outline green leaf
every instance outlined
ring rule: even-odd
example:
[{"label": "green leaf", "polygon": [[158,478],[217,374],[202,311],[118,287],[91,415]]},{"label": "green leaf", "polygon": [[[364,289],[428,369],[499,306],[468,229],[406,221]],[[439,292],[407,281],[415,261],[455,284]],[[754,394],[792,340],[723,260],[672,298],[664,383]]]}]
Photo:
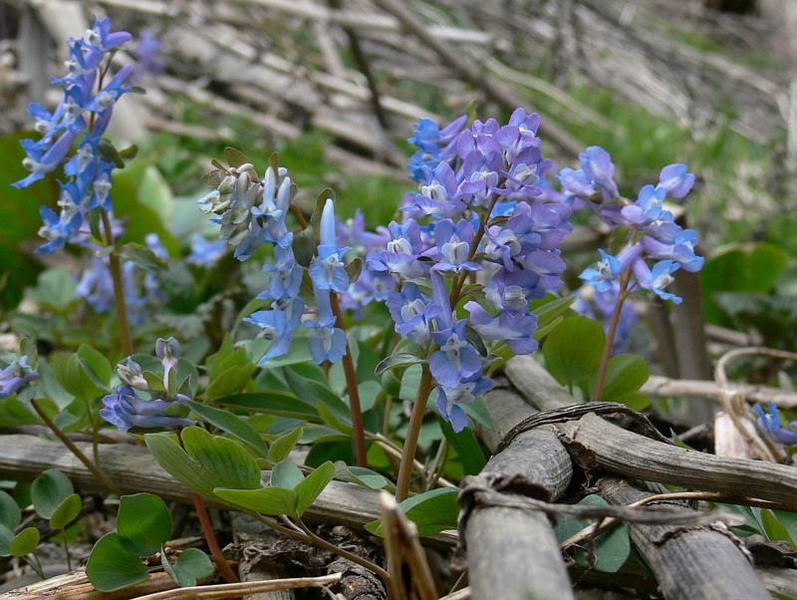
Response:
[{"label": "green leaf", "polygon": [[15,529],[21,522],[21,511],[18,504],[11,495],[4,491],[0,491],[0,525],[3,525],[11,530]]},{"label": "green leaf", "polygon": [[402,353],[389,356],[376,365],[375,374],[378,376],[389,370],[401,367],[404,367],[422,362],[422,359],[412,354],[406,353]]},{"label": "green leaf", "polygon": [[462,462],[464,471],[466,475],[473,475],[479,473],[486,463],[487,458],[479,443],[472,428],[465,428],[460,433],[455,432],[449,422],[445,419],[440,419],[440,424],[443,432],[446,438],[454,449]]},{"label": "green leaf", "polygon": [[5,557],[10,556],[10,547],[11,543],[15,536],[13,530],[0,523],[0,557]]},{"label": "green leaf", "polygon": [[231,439],[220,436],[213,436],[199,427],[188,427],[182,431],[182,437],[186,450],[201,466],[202,476],[208,479],[212,487],[257,488],[260,484],[260,470],[254,457],[237,442]]},{"label": "green leaf", "polygon": [[162,562],[165,569],[176,583],[181,587],[192,587],[197,585],[197,581],[211,576],[214,572],[214,566],[209,557],[201,550],[197,548],[187,548],[180,555],[174,565],[169,564],[165,553],[162,553]]},{"label": "green leaf", "polygon": [[138,557],[125,548],[116,532],[111,532],[104,535],[95,545],[87,562],[86,573],[90,581],[99,591],[110,592],[140,583],[148,580],[148,569]]},{"label": "green leaf", "polygon": [[602,325],[594,320],[584,317],[570,317],[559,324],[548,336],[543,348],[546,368],[563,384],[572,387],[592,378],[598,369],[605,340],[605,336]]},{"label": "green leaf", "polygon": [[385,477],[379,473],[363,467],[353,466],[346,465],[342,460],[335,462],[336,473],[335,476],[338,480],[354,483],[372,489],[376,490],[393,487],[392,483]]},{"label": "green leaf", "polygon": [[172,529],[172,519],[170,511],[162,499],[151,493],[139,493],[138,494],[122,496],[117,517],[117,531],[122,543],[138,556],[148,556],[158,552],[161,546],[169,539]]},{"label": "green leaf", "polygon": [[289,489],[293,489],[304,480],[304,476],[296,464],[289,460],[283,460],[274,466],[271,475],[271,485],[277,487]]},{"label": "green leaf", "polygon": [[81,497],[77,494],[72,494],[63,500],[55,511],[50,519],[50,528],[57,530],[63,530],[73,521],[78,517],[83,505]]},{"label": "green leaf", "polygon": [[213,493],[227,504],[246,510],[272,516],[289,515],[296,514],[297,496],[294,490],[277,487],[265,487],[258,489],[247,490],[223,488],[214,488]]},{"label": "green leaf", "polygon": [[336,469],[332,462],[327,461],[318,467],[294,488],[297,496],[297,513],[300,516],[312,505],[327,485],[331,482],[335,475]]},{"label": "green leaf", "polygon": [[413,401],[416,399],[420,385],[420,381],[422,377],[422,368],[420,364],[414,364],[405,370],[401,377],[399,396],[400,400]]},{"label": "green leaf", "polygon": [[159,465],[176,479],[185,485],[191,490],[203,496],[213,497],[213,485],[202,472],[202,467],[200,463],[187,454],[173,438],[172,434],[166,433],[145,434],[145,443]]},{"label": "green leaf", "polygon": [[269,454],[272,460],[276,462],[280,462],[287,458],[291,451],[302,436],[303,430],[300,426],[283,434],[274,440],[269,449]]},{"label": "green leaf", "polygon": [[67,497],[74,493],[74,488],[68,477],[63,473],[56,469],[49,469],[41,474],[32,484],[31,492],[33,504],[37,514],[43,518],[48,519],[52,517],[59,506]]},{"label": "green leaf", "polygon": [[605,383],[602,395],[602,399],[607,401],[624,402],[626,397],[632,397],[642,387],[649,377],[649,368],[647,362],[643,357],[629,354],[620,354],[612,357],[608,362]]},{"label": "green leaf", "polygon": [[94,376],[101,385],[108,387],[114,370],[106,357],[98,351],[89,345],[83,344],[78,350],[77,355],[84,367],[90,374]]},{"label": "green leaf", "polygon": [[[406,516],[416,524],[419,536],[429,536],[444,530],[456,528],[459,511],[457,500],[460,490],[456,488],[438,488],[408,498],[400,503],[399,507]],[[383,535],[381,519],[368,523],[365,527],[368,531],[381,537]]]},{"label": "green leaf", "polygon": [[36,287],[28,289],[28,296],[44,308],[58,314],[64,314],[78,298],[76,293],[77,285],[68,271],[61,269],[50,269],[40,274]]},{"label": "green leaf", "polygon": [[362,413],[366,412],[374,406],[379,393],[381,390],[381,385],[376,381],[370,380],[368,381],[364,381],[358,384],[358,388]]},{"label": "green leaf", "polygon": [[226,369],[211,380],[207,390],[208,400],[214,400],[240,392],[251,380],[256,367],[254,364],[249,363],[238,366],[232,366]]},{"label": "green leaf", "polygon": [[264,457],[268,457],[268,449],[260,436],[254,428],[244,420],[231,412],[193,401],[187,401],[192,410],[207,422],[249,444],[253,447]]},{"label": "green leaf", "polygon": [[335,414],[333,410],[328,407],[325,403],[320,401],[317,407],[318,414],[324,422],[331,426],[331,427],[348,435],[352,435],[353,429],[350,423],[349,423],[341,417]]},{"label": "green leaf", "polygon": [[797,513],[780,510],[772,510],[773,515],[780,523],[787,535],[786,539],[791,542],[792,546],[797,550]]},{"label": "green leaf", "polygon": [[[619,525],[598,536],[595,546],[596,560],[596,568],[601,571],[613,573],[619,570],[629,557],[631,549],[628,527],[624,525]],[[555,528],[558,538],[562,541],[595,521],[574,519],[569,517],[561,517]],[[588,504],[602,506],[608,505],[604,499],[597,495],[593,494],[582,499],[578,504]],[[583,566],[588,566],[586,554],[582,549],[576,552],[576,560]]]},{"label": "green leaf", "polygon": [[295,418],[315,418],[317,414],[314,406],[299,399],[294,395],[286,393],[274,392],[267,393],[250,393],[234,395],[218,399],[215,403],[262,412],[274,415]]},{"label": "green leaf", "polygon": [[13,556],[22,557],[35,552],[40,540],[40,531],[35,527],[27,527],[14,537],[9,546],[9,553]]},{"label": "green leaf", "polygon": [[168,269],[168,264],[148,247],[136,242],[129,242],[121,248],[123,259],[134,263],[138,266],[146,271],[154,273],[160,273]]}]

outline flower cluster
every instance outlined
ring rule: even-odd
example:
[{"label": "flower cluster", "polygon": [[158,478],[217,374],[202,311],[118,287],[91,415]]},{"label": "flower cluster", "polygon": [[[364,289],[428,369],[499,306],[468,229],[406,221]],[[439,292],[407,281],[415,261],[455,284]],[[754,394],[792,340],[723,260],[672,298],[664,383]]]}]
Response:
[{"label": "flower cluster", "polygon": [[[60,215],[45,205],[40,209],[44,223],[39,234],[48,241],[39,248],[39,253],[49,253],[61,248],[79,233],[89,211],[96,208],[110,210],[111,202],[112,173],[117,163],[109,144],[103,137],[110,121],[114,105],[130,88],[124,86],[134,69],[132,65],[123,66],[108,82],[104,81],[112,55],[119,46],[132,39],[131,33],[123,32],[112,32],[108,18],[97,20],[81,39],[71,38],[69,42],[69,59],[65,62],[68,72],[64,77],[52,80],[63,89],[63,98],[52,113],[36,102],[29,105],[30,114],[35,118],[35,129],[43,136],[37,141],[26,139],[21,142],[27,156],[22,163],[31,173],[13,184],[16,188],[25,188],[41,179],[64,163],[65,181],[59,181],[61,191],[58,203]],[[77,152],[67,160],[67,155],[77,141]]]},{"label": "flower cluster", "polygon": [[757,404],[755,407],[761,427],[776,441],[788,445],[797,444],[797,421],[793,421],[785,426],[781,423],[780,414],[778,409],[774,402],[769,402],[769,413],[767,413],[761,405]]},{"label": "flower cluster", "polygon": [[[488,357],[481,354],[487,346],[506,344],[513,353],[526,354],[536,350],[537,317],[531,310],[531,301],[563,285],[560,277],[566,267],[557,247],[570,230],[570,207],[544,191],[543,178],[551,163],[542,157],[538,115],[517,109],[503,127],[493,118],[464,129],[466,118],[461,117],[443,129],[428,120],[421,120],[411,141],[421,148],[409,164],[420,190],[406,196],[403,203],[404,220],[389,224],[390,238],[382,249],[369,253],[366,267],[375,275],[390,274],[398,283],[396,291],[389,292],[387,303],[399,334],[424,349],[432,375],[437,383],[437,407],[458,431],[469,422],[462,406],[493,385],[483,374]],[[457,314],[461,301],[469,318],[458,319]]]},{"label": "flower cluster", "polygon": [[580,277],[600,292],[607,292],[618,281],[625,277],[625,290],[640,288],[650,291],[663,299],[681,303],[681,298],[665,289],[673,282],[673,273],[680,269],[696,273],[702,268],[704,259],[696,255],[697,235],[695,230],[685,229],[675,222],[673,214],[664,207],[666,198],[682,199],[690,192],[695,182],[695,177],[684,164],[673,164],[662,168],[657,186],[648,184],[642,187],[635,202],[621,197],[614,179],[615,167],[608,152],[599,147],[590,147],[580,157],[581,169],[563,168],[559,175],[565,200],[575,206],[587,204],[613,229],[628,228],[630,240],[617,257],[601,250],[601,259],[596,266],[584,270]]},{"label": "flower cluster", "polygon": [[27,356],[23,356],[13,361],[0,371],[0,398],[5,398],[16,393],[33,381],[39,378],[39,374],[30,364]]},{"label": "flower cluster", "polygon": [[[163,295],[159,281],[153,273],[146,271],[132,261],[125,261],[122,265],[122,280],[130,321],[135,324],[142,323],[147,318],[148,310],[161,304]],[[87,301],[94,311],[101,314],[110,311],[114,305],[114,292],[112,276],[107,258],[99,255],[96,246],[89,244],[89,248],[95,252],[89,267],[81,275],[76,292]],[[157,234],[151,233],[146,236],[146,245],[159,259],[166,261],[169,257],[168,252],[161,242]]]},{"label": "flower cluster", "polygon": [[268,288],[258,295],[259,299],[272,301],[269,309],[257,311],[245,320],[260,327],[264,338],[273,342],[261,360],[261,364],[287,353],[291,348],[296,332],[302,325],[309,330],[309,348],[315,363],[338,362],[346,354],[347,342],[345,332],[337,326],[337,316],[333,307],[338,295],[347,293],[351,284],[344,257],[351,247],[339,244],[334,202],[330,197],[326,199],[318,222],[317,247],[307,252],[307,234],[316,234],[311,227],[294,236],[286,224],[294,192],[291,179],[284,168],[267,167],[261,182],[252,165],[248,163],[237,167],[230,167],[222,177],[216,189],[199,201],[201,208],[218,216],[213,219],[220,224],[221,237],[235,247],[235,256],[241,260],[248,258],[252,252],[267,243],[273,251],[273,261],[262,267],[269,277]]},{"label": "flower cluster", "polygon": [[180,344],[173,338],[156,340],[156,355],[160,360],[162,368],[162,381],[155,382],[147,378],[141,365],[129,357],[117,366],[117,373],[122,383],[114,392],[101,398],[104,405],[99,414],[108,422],[123,430],[134,429],[171,428],[191,425],[194,422],[187,418],[188,409],[186,403],[190,398],[185,394],[178,392],[177,369],[179,364]]}]

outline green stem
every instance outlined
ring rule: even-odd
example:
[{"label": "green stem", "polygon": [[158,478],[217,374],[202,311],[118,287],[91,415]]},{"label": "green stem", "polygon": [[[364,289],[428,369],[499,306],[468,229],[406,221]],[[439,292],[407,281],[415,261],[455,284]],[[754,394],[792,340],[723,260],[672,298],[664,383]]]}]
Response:
[{"label": "green stem", "polygon": [[129,323],[127,308],[122,275],[120,255],[118,250],[115,245],[110,218],[106,210],[102,209],[100,210],[106,242],[112,249],[109,258],[110,269],[112,277],[118,319],[120,332],[120,340],[123,352],[127,356],[133,355],[133,346]]},{"label": "green stem", "polygon": [[608,363],[611,357],[613,346],[619,323],[623,305],[628,295],[628,286],[631,276],[630,267],[620,275],[620,289],[611,319],[602,354],[595,386],[592,398],[593,401],[600,401],[604,386],[608,367]]},{"label": "green stem", "polygon": [[331,306],[336,319],[336,326],[344,331],[347,339],[346,352],[342,362],[349,395],[354,439],[354,446],[357,465],[367,468],[367,457],[364,422],[363,418],[355,368],[351,351],[351,347],[348,341],[349,336],[345,326],[336,293],[330,291]]},{"label": "green stem", "polygon": [[[68,542],[64,538],[63,544],[66,557],[68,571],[70,571],[71,573],[72,567],[71,554],[69,550],[69,547]],[[61,534],[66,535],[65,531],[64,530]]]},{"label": "green stem", "polygon": [[72,453],[94,475],[107,491],[118,496],[122,494],[121,490],[110,478],[100,466],[99,463],[92,462],[76,445],[57,425],[42,408],[35,399],[31,399],[31,404],[41,419],[47,426]]},{"label": "green stem", "polygon": [[396,500],[400,502],[408,497],[409,493],[411,475],[413,470],[413,462],[415,457],[419,435],[428,399],[433,387],[433,378],[429,366],[425,362],[423,370],[417,397],[413,407],[411,418],[404,446],[397,479]]}]

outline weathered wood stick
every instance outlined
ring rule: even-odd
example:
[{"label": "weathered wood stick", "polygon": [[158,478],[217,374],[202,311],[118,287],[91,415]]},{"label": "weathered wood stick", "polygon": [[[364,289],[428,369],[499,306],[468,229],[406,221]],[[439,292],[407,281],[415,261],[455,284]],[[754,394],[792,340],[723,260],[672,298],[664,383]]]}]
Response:
[{"label": "weathered wood stick", "polygon": [[691,489],[714,491],[730,495],[739,495],[740,491],[749,496],[777,502],[793,502],[797,494],[797,469],[791,466],[750,460],[729,458],[699,452],[656,441],[628,431],[592,414],[588,414],[577,421],[560,424],[556,426],[575,458],[587,469],[597,468],[628,477],[679,485]]},{"label": "weathered wood stick", "polygon": [[[64,472],[78,487],[89,490],[102,490],[101,485],[85,467],[59,443],[34,436],[18,434],[2,436],[2,450],[0,454],[0,478],[26,481],[34,478],[47,469],[56,468]],[[163,470],[154,460],[145,447],[125,445],[101,445],[101,464],[110,476],[120,487],[124,493],[149,492],[157,494],[163,498],[191,504],[191,495],[189,490]],[[322,493],[316,502],[307,512],[307,520],[332,523],[359,528],[369,521],[379,517],[378,493],[373,490],[343,482],[333,481]],[[450,545],[456,543],[457,537],[454,532],[442,532],[427,539],[435,542]],[[77,443],[83,449],[90,452],[90,444]]]},{"label": "weathered wood stick", "polygon": [[39,600],[46,598],[69,600],[125,600],[143,595],[176,588],[178,586],[165,571],[151,574],[149,580],[143,583],[127,589],[106,593],[96,590],[87,577],[84,570],[80,569],[74,572],[56,576],[0,595],[0,600]]},{"label": "weathered wood stick", "polygon": [[[656,396],[707,397],[719,401],[720,389],[716,382],[707,380],[673,379],[667,377],[652,375],[639,391],[643,393]],[[763,403],[774,402],[778,407],[788,409],[797,408],[797,393],[768,386],[740,383],[731,383],[730,388],[752,402]]]},{"label": "weathered wood stick", "polygon": [[[529,597],[567,599],[574,598],[571,586],[550,521],[542,512],[505,507],[477,505],[469,509],[463,519],[472,597],[476,600],[493,599],[499,589],[501,599],[520,600]],[[558,497],[568,485],[572,475],[572,465],[566,451],[548,426],[519,434],[506,449],[493,456],[478,477],[487,482],[515,481],[514,492],[533,491],[534,495],[552,500]],[[505,434],[535,411],[516,394],[506,390],[498,389],[488,394],[486,399],[495,427],[480,433],[490,449],[496,448]],[[515,495],[508,490],[507,497]]]},{"label": "weathered wood stick", "polygon": [[[643,525],[631,524],[631,536],[636,546],[656,576],[663,596],[668,600],[690,600],[696,598],[708,600],[724,600],[728,598],[743,598],[751,600],[764,600],[770,597],[765,587],[757,577],[749,558],[740,551],[740,541],[721,524],[696,528],[679,526]],[[626,505],[653,494],[638,489],[624,481],[612,478],[604,478],[598,482],[598,488],[602,496],[611,502],[620,505]],[[690,513],[696,512],[681,503],[668,501],[668,509],[680,505],[683,512]]]}]

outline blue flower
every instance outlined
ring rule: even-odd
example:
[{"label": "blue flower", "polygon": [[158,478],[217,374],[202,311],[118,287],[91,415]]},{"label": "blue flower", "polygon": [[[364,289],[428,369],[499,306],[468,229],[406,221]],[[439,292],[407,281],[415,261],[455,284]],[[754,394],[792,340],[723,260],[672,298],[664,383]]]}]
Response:
[{"label": "blue flower", "polygon": [[316,288],[315,295],[317,310],[317,316],[315,320],[306,322],[305,326],[313,330],[309,339],[309,348],[315,364],[321,364],[327,361],[333,363],[340,361],[346,353],[347,347],[347,340],[345,332],[336,326],[336,318],[331,308],[330,291]]},{"label": "blue flower", "polygon": [[779,411],[774,402],[769,402],[769,415],[760,404],[755,404],[755,409],[759,418],[759,422],[765,431],[774,439],[780,443],[790,445],[797,444],[797,422],[792,422],[787,426],[783,426],[781,422]]},{"label": "blue flower", "polygon": [[474,235],[473,223],[463,219],[455,224],[449,218],[438,222],[435,229],[435,236],[438,252],[434,254],[438,261],[432,269],[440,271],[477,271],[481,269],[480,265],[471,259],[471,245]]},{"label": "blue flower", "polygon": [[537,316],[532,314],[510,311],[502,311],[496,316],[490,315],[478,302],[470,301],[463,306],[470,313],[469,320],[474,330],[486,340],[505,341],[511,350],[516,354],[521,355],[530,354],[537,349],[539,343],[532,337],[537,328]]},{"label": "blue flower", "polygon": [[387,305],[394,322],[396,332],[420,345],[426,342],[429,338],[429,324],[427,320],[427,309],[430,299],[422,293],[416,284],[409,282],[403,285],[401,292],[389,292],[387,300]]},{"label": "blue flower", "polygon": [[8,365],[0,371],[0,398],[5,398],[19,391],[33,381],[39,378],[39,373],[31,367],[27,356],[23,356]]},{"label": "blue flower", "polygon": [[688,195],[695,183],[695,176],[688,172],[687,165],[678,163],[666,166],[661,170],[658,187],[664,190],[668,196],[675,198],[682,198]]},{"label": "blue flower", "polygon": [[202,265],[209,268],[216,264],[221,257],[226,253],[227,243],[223,240],[209,240],[199,233],[194,233],[191,238],[191,252],[186,259],[189,264]]},{"label": "blue flower", "polygon": [[427,308],[427,317],[435,320],[436,330],[431,333],[433,339],[439,346],[439,350],[435,351],[429,359],[429,366],[432,374],[437,382],[444,387],[457,387],[461,381],[469,378],[481,372],[481,360],[479,354],[466,339],[466,320],[454,321],[448,296],[448,291],[442,276],[438,273],[433,271],[431,275],[433,290],[432,302]]},{"label": "blue flower", "polygon": [[641,287],[654,293],[664,300],[670,300],[679,305],[683,299],[673,293],[667,292],[665,288],[671,284],[674,280],[673,274],[680,268],[679,264],[670,260],[663,260],[655,264],[651,270],[643,259],[638,259],[633,262],[632,267],[636,280]]},{"label": "blue flower", "polygon": [[11,184],[16,188],[20,189],[25,188],[42,179],[48,173],[56,169],[63,161],[70,149],[77,132],[71,131],[65,131],[52,146],[42,146],[30,140],[22,140],[22,144],[27,153],[26,157],[23,161],[23,166],[32,173],[25,178]]},{"label": "blue flower", "polygon": [[276,303],[272,309],[257,311],[243,320],[254,324],[262,329],[261,336],[272,343],[268,351],[260,360],[260,365],[264,364],[269,360],[287,354],[292,343],[294,331],[300,326],[305,307],[304,302],[299,298],[295,298]]},{"label": "blue flower", "polygon": [[318,247],[318,253],[309,268],[309,272],[314,285],[318,290],[333,290],[342,293],[346,291],[349,285],[349,278],[342,258],[350,248],[346,247],[338,248],[336,240],[336,227],[334,209],[334,203],[332,199],[327,199],[321,216],[320,231],[320,243]]},{"label": "blue flower", "polygon": [[173,401],[156,398],[147,400],[138,395],[137,391],[129,385],[117,386],[115,393],[106,395],[102,399],[104,406],[99,412],[105,420],[123,430],[134,429],[150,429],[173,428],[192,425],[193,421],[178,414],[187,412],[185,405],[188,398],[179,393]]},{"label": "blue flower", "polygon": [[293,298],[298,296],[302,282],[304,272],[300,265],[296,263],[292,249],[275,246],[275,264],[265,264],[262,271],[269,273],[269,288],[257,296],[258,298],[279,300]]},{"label": "blue flower", "polygon": [[616,184],[613,179],[615,171],[615,167],[608,152],[603,148],[596,146],[586,148],[586,152],[579,155],[582,168],[587,180],[591,182],[601,194],[604,200],[610,200],[619,196],[619,192]]},{"label": "blue flower", "polygon": [[460,404],[470,403],[477,397],[492,389],[493,383],[479,374],[464,381],[455,387],[449,387],[441,386],[437,388],[437,396],[436,405],[441,415],[450,422],[454,431],[459,432],[466,428],[469,422],[468,418]]}]

